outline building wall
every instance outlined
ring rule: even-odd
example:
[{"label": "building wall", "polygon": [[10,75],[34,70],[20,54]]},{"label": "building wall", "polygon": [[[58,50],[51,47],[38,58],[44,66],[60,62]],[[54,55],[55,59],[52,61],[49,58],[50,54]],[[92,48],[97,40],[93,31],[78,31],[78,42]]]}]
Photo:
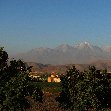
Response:
[{"label": "building wall", "polygon": [[48,77],[48,82],[60,82],[61,81],[60,78],[55,76],[56,75],[50,75],[52,76]]},{"label": "building wall", "polygon": [[48,77],[48,82],[52,82],[51,77]]}]

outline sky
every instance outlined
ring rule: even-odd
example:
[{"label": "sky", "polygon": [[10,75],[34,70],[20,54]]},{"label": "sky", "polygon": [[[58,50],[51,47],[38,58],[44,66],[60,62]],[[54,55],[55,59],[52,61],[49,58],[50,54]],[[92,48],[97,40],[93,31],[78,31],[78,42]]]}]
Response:
[{"label": "sky", "polygon": [[94,45],[101,46],[107,46],[107,45],[111,46],[111,0],[0,0],[0,46],[3,46],[6,51],[10,54],[20,53],[21,52],[25,52],[32,49],[40,47],[47,47],[52,48],[56,47],[61,44],[66,44],[73,45],[81,43],[86,41]]}]

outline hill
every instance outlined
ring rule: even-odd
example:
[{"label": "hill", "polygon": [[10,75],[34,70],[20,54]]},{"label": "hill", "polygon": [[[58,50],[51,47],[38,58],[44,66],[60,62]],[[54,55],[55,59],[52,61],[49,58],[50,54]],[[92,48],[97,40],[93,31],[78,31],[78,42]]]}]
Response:
[{"label": "hill", "polygon": [[74,65],[78,70],[82,71],[88,69],[89,66],[92,65],[96,66],[97,69],[107,69],[108,72],[111,72],[111,60],[99,60],[94,62],[93,62],[90,64],[74,64],[60,65],[54,65],[44,64],[46,65],[42,64],[33,62],[27,62],[28,67],[29,66],[34,66],[32,68],[32,72],[43,73],[41,74],[46,73],[50,73],[55,72],[59,74],[63,74],[66,73],[67,69],[68,71],[68,68]]}]

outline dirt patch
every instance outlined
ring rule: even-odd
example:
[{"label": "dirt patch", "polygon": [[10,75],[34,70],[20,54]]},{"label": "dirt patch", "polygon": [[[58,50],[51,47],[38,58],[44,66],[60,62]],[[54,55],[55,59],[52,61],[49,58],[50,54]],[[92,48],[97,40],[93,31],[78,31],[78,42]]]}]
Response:
[{"label": "dirt patch", "polygon": [[59,105],[59,104],[55,99],[58,95],[59,94],[55,94],[49,93],[48,92],[44,94],[43,99],[43,103],[37,102],[35,102],[32,98],[28,98],[29,102],[30,100],[31,107],[25,111],[69,111],[71,110],[66,110],[61,108]]}]

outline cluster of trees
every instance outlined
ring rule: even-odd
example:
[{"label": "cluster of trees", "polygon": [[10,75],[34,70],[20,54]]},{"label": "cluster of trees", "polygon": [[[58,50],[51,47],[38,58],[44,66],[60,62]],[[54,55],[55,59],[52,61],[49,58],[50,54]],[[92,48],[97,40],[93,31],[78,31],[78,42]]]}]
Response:
[{"label": "cluster of trees", "polygon": [[[92,66],[86,71],[81,72],[74,67],[70,68],[67,72],[68,73],[61,78],[62,90],[59,97],[56,99],[59,101],[60,105],[64,107],[64,108],[68,108],[72,110],[81,110],[79,111],[92,109],[99,110],[103,110],[109,108],[111,108],[111,77],[107,74],[107,70],[98,70],[93,66]],[[8,61],[8,56],[7,52],[2,49],[4,48],[0,48],[0,111],[22,111],[25,109],[30,106],[30,104],[27,98],[27,96],[29,96],[33,98],[37,101],[43,102],[42,101],[43,94],[41,88],[37,86],[33,83],[29,77],[30,67],[27,67],[24,62],[20,60],[16,61],[17,60]]]},{"label": "cluster of trees", "polygon": [[27,98],[27,96],[29,96],[33,98],[37,101],[42,101],[42,94],[43,96],[42,90],[38,87],[37,87],[32,83],[30,78],[29,77],[30,67],[27,67],[24,62],[20,60],[16,61],[17,60],[8,61],[8,56],[7,52],[2,49],[4,48],[0,48],[0,111],[21,111],[25,109],[30,106],[30,104]]},{"label": "cluster of trees", "polygon": [[61,96],[56,99],[60,102],[60,104],[66,108],[70,108],[72,110],[78,110],[82,111],[92,109],[98,110],[102,110],[106,109],[111,108],[111,77],[108,75],[106,70],[97,70],[94,66],[90,66],[88,71],[81,72],[74,67],[73,67],[68,70],[66,75],[61,78],[62,86],[62,91],[60,95]]}]

